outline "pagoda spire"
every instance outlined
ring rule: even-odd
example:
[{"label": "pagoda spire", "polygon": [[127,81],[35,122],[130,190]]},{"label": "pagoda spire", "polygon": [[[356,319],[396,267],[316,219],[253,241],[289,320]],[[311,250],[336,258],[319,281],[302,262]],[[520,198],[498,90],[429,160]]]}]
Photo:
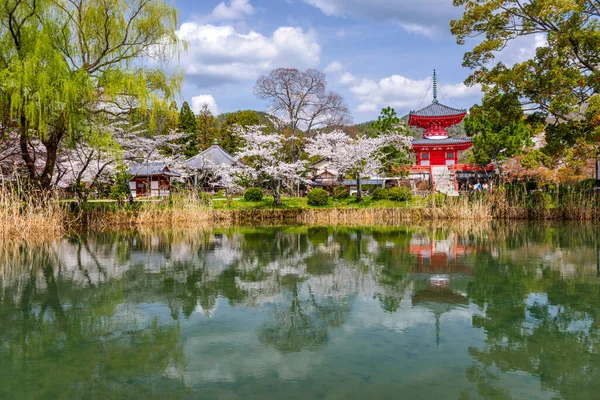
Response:
[{"label": "pagoda spire", "polygon": [[433,77],[433,103],[438,103],[437,94],[437,78],[436,71],[434,68]]}]

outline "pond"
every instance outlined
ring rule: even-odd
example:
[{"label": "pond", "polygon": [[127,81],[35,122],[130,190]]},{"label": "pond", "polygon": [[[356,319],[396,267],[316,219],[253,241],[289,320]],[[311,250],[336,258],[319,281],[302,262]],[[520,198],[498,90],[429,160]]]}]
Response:
[{"label": "pond", "polygon": [[232,228],[190,231],[140,231],[78,235],[43,245],[0,245],[0,399],[125,398],[131,399],[260,398],[554,399],[596,398],[600,392],[600,289],[598,247],[600,230],[592,226],[488,225],[365,228],[327,227]]}]

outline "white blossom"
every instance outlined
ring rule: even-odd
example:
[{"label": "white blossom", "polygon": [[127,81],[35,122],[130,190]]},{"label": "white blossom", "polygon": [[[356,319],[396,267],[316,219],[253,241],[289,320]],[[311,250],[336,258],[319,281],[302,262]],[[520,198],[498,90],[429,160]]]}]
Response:
[{"label": "white blossom", "polygon": [[338,171],[342,175],[351,175],[357,180],[358,192],[358,199],[360,199],[360,181],[367,177],[377,175],[382,169],[382,158],[385,157],[384,147],[392,146],[404,151],[410,146],[410,139],[405,135],[398,133],[390,133],[376,137],[359,136],[354,139],[341,130],[336,130],[330,133],[320,133],[314,138],[309,140],[306,150],[311,157],[318,157],[326,159],[330,162],[331,169]]},{"label": "white blossom", "polygon": [[259,126],[242,127],[238,126],[234,128],[239,136],[243,139],[244,144],[236,155],[246,162],[237,166],[235,171],[239,177],[245,177],[250,179],[258,185],[272,190],[276,205],[280,203],[281,190],[286,187],[290,188],[302,181],[302,176],[306,170],[306,162],[300,161],[290,162],[285,148],[286,138],[282,134],[272,133],[266,134],[261,130],[265,127]]}]

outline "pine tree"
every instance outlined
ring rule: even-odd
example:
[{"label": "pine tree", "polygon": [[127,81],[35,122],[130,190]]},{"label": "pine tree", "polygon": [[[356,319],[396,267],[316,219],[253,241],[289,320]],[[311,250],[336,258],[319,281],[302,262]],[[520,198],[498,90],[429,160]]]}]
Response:
[{"label": "pine tree", "polygon": [[205,104],[196,119],[196,126],[197,146],[199,150],[204,150],[211,146],[218,137],[218,127],[217,120],[210,110]]},{"label": "pine tree", "polygon": [[179,127],[182,132],[189,133],[194,133],[196,130],[196,118],[188,103],[184,102],[179,113]]},{"label": "pine tree", "polygon": [[184,144],[184,155],[187,157],[191,157],[198,154],[198,146],[196,134],[196,117],[194,113],[190,108],[188,103],[184,101],[180,110],[178,119],[180,131],[187,134],[184,138],[181,139],[181,144]]}]

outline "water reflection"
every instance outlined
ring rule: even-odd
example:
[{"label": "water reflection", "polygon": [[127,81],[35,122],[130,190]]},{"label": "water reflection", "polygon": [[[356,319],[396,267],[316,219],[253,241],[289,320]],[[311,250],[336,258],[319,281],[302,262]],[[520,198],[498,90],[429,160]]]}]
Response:
[{"label": "water reflection", "polygon": [[598,231],[590,226],[498,226],[474,227],[329,228],[325,227],[243,228],[188,232],[159,231],[80,235],[35,248],[15,245],[0,247],[0,397],[21,398],[125,397],[130,398],[243,397],[396,397],[399,389],[409,397],[474,398],[591,398],[600,388],[600,293],[597,257]]}]

